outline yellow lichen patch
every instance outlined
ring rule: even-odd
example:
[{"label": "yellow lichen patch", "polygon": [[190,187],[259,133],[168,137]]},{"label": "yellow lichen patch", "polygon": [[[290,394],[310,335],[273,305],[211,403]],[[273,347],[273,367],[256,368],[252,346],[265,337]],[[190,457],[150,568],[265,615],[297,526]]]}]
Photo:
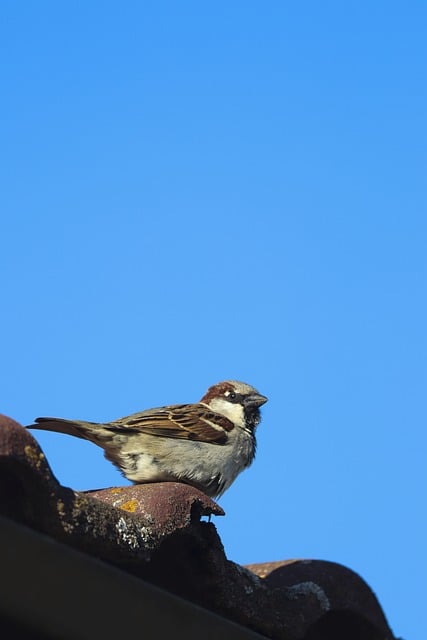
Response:
[{"label": "yellow lichen patch", "polygon": [[73,502],[71,515],[72,515],[73,520],[77,520],[81,516],[82,512],[88,511],[88,501],[87,497],[79,493],[74,492],[74,498]]},{"label": "yellow lichen patch", "polygon": [[67,521],[66,519],[67,515],[66,515],[64,502],[60,499],[58,499],[57,502],[57,509],[63,529],[68,533],[71,534],[74,528],[73,524]]},{"label": "yellow lichen patch", "polygon": [[24,449],[27,458],[33,466],[39,469],[41,465],[45,460],[45,456],[40,450],[33,446],[27,445]]},{"label": "yellow lichen patch", "polygon": [[135,512],[137,508],[138,504],[138,500],[130,500],[120,505],[120,509],[130,512]]},{"label": "yellow lichen patch", "polygon": [[123,491],[123,487],[115,487],[117,488],[112,488],[110,491],[110,493],[115,494],[121,493]]},{"label": "yellow lichen patch", "polygon": [[79,492],[74,492],[73,509],[81,511],[82,509],[86,509],[89,501],[87,497],[83,494]]}]

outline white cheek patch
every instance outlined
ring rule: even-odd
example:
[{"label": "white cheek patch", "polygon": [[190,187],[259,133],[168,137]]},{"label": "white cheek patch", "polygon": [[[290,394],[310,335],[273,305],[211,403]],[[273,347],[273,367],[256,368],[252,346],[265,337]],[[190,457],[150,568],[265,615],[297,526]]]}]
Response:
[{"label": "white cheek patch", "polygon": [[243,408],[240,404],[232,403],[225,399],[221,398],[214,398],[209,404],[212,410],[221,414],[230,419],[234,423],[240,426],[244,426],[244,415]]}]

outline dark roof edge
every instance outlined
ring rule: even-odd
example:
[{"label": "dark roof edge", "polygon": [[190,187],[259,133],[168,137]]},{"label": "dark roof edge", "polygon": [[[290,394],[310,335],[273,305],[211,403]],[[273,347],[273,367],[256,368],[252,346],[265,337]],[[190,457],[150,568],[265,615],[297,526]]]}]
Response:
[{"label": "dark roof edge", "polygon": [[65,640],[83,640],[101,636],[104,640],[133,636],[139,628],[141,637],[149,638],[170,637],[192,640],[215,640],[220,637],[241,640],[261,640],[265,637],[128,574],[112,566],[73,549],[31,529],[0,516],[0,562],[2,577],[0,584],[0,616],[25,623],[38,632]]}]

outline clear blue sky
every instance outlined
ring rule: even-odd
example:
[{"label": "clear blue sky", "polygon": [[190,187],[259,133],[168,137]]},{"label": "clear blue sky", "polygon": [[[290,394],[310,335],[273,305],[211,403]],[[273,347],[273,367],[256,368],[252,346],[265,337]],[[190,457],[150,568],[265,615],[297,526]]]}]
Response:
[{"label": "clear blue sky", "polygon": [[[260,429],[257,460],[219,501],[228,515],[215,521],[230,559],[242,563],[294,558],[319,558],[341,562],[362,575],[376,592],[395,634],[409,640],[425,640],[426,510],[427,255],[426,166],[426,6],[424,2],[123,2],[3,2],[1,8],[1,174],[1,411],[27,425],[39,414],[107,421],[151,406],[198,400],[210,384],[229,377],[249,382],[269,397]],[[95,446],[62,435],[36,433],[59,481],[78,490],[125,483]]]}]

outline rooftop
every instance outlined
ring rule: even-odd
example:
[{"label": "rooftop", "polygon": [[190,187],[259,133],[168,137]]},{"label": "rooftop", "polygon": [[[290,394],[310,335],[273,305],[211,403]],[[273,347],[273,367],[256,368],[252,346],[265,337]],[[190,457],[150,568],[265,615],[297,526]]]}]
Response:
[{"label": "rooftop", "polygon": [[204,637],[256,638],[261,636],[281,640],[314,640],[338,638],[372,640],[390,640],[394,638],[376,595],[358,574],[342,565],[314,559],[286,560],[242,566],[228,559],[213,522],[201,520],[202,516],[221,516],[225,513],[215,502],[193,487],[177,483],[158,483],[80,492],[60,485],[52,473],[44,454],[30,432],[8,417],[0,416],[0,550],[3,579],[0,586],[0,628],[7,628],[10,638],[83,638],[124,636],[138,628],[144,629],[145,637],[199,637],[203,631]]}]

